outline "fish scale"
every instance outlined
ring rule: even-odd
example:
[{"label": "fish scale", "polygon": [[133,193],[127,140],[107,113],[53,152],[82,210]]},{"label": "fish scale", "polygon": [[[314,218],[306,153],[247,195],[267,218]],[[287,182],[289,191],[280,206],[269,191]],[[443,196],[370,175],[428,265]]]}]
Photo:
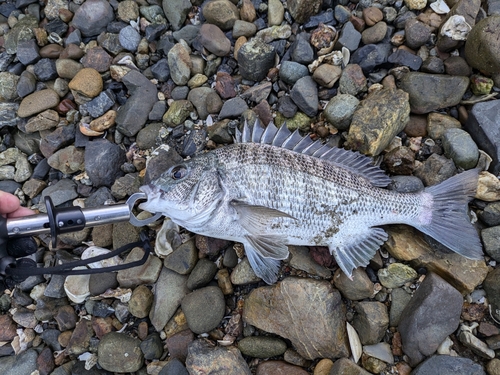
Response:
[{"label": "fish scale", "polygon": [[150,184],[140,188],[149,198],[140,208],[153,212],[162,212],[176,223],[195,233],[243,243],[249,261],[257,275],[270,284],[276,282],[280,261],[289,255],[287,245],[326,245],[342,270],[350,277],[355,267],[366,266],[377,250],[389,237],[380,226],[390,224],[408,224],[433,237],[457,253],[472,259],[481,259],[482,250],[478,234],[467,217],[467,203],[474,194],[477,185],[478,171],[472,170],[461,173],[438,185],[429,187],[419,193],[400,193],[383,188],[391,181],[384,172],[372,164],[370,159],[358,153],[328,146],[300,135],[297,131],[292,133],[284,126],[277,128],[272,124],[264,129],[258,123],[251,129],[246,123],[242,133],[237,132],[236,143],[204,153],[171,168]]}]

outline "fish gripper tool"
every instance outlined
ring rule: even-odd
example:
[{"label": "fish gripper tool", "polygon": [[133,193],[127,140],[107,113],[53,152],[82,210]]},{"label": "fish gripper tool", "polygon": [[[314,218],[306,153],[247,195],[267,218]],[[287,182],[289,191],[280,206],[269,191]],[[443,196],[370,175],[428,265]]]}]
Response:
[{"label": "fish gripper tool", "polygon": [[81,208],[76,206],[70,207],[56,208],[53,203],[50,197],[46,196],[44,200],[46,207],[47,213],[31,215],[18,218],[6,218],[0,217],[0,246],[6,239],[51,233],[52,241],[52,246],[56,247],[57,237],[60,234],[82,230],[86,227],[92,227],[107,224],[129,221],[133,225],[138,227],[147,225],[152,223],[159,219],[163,214],[157,213],[146,219],[139,219],[133,214],[133,209],[136,202],[147,198],[145,193],[140,192],[132,194],[125,203],[121,204],[106,205],[101,207]]}]

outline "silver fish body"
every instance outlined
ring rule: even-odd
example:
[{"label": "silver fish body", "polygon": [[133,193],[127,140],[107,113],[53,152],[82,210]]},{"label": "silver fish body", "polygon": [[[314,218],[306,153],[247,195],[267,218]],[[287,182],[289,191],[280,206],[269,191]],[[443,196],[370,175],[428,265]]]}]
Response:
[{"label": "silver fish body", "polygon": [[327,146],[290,132],[284,127],[278,129],[271,125],[265,130],[256,124],[252,131],[246,124],[243,133],[238,135],[238,143],[214,150],[173,167],[150,185],[141,188],[148,196],[148,201],[142,205],[143,209],[153,212],[161,212],[190,231],[212,237],[241,242],[256,274],[269,284],[276,281],[280,260],[288,257],[288,245],[305,245],[328,246],[342,270],[350,276],[354,268],[367,265],[376,251],[389,237],[380,225],[401,223],[411,225],[435,238],[453,250],[469,258],[480,258],[482,254],[481,246],[477,233],[467,218],[467,203],[477,186],[477,170],[469,171],[453,177],[442,184],[429,188],[419,193],[404,194],[384,189],[390,180],[381,170],[371,164],[371,160],[357,153]]}]

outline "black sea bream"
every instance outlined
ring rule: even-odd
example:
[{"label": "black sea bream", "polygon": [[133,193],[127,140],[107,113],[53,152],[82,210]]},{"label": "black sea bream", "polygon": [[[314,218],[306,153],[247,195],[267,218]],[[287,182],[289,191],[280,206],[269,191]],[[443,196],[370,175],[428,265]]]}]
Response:
[{"label": "black sea bream", "polygon": [[422,192],[405,194],[384,189],[392,180],[377,167],[373,166],[370,159],[358,153],[328,146],[300,135],[297,131],[292,133],[284,126],[278,129],[272,123],[264,129],[257,123],[252,129],[247,125],[236,135],[236,143],[204,153],[171,168],[150,184],[141,188],[149,198],[140,208],[153,212],[160,212],[179,225],[195,233],[242,243],[254,272],[268,284],[276,282],[280,261],[289,255],[287,245],[301,245],[328,246],[341,269],[350,277],[355,267],[366,266],[377,250],[389,237],[380,225],[401,223],[410,225],[429,235],[459,254],[472,259],[480,259],[483,253],[477,232],[467,216],[468,202],[474,194],[477,186],[478,170],[470,170],[459,174],[438,185],[429,187]]}]

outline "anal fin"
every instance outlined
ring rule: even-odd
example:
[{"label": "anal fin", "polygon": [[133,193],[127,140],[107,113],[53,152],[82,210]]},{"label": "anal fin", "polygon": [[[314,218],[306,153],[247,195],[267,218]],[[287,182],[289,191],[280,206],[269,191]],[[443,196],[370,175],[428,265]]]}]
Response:
[{"label": "anal fin", "polygon": [[334,256],[339,266],[346,275],[350,278],[352,277],[352,272],[355,268],[368,265],[369,262],[381,245],[388,239],[388,235],[382,228],[372,227],[363,232],[354,234],[351,236],[352,240],[350,243],[337,244],[330,244],[329,247],[330,251]]}]

